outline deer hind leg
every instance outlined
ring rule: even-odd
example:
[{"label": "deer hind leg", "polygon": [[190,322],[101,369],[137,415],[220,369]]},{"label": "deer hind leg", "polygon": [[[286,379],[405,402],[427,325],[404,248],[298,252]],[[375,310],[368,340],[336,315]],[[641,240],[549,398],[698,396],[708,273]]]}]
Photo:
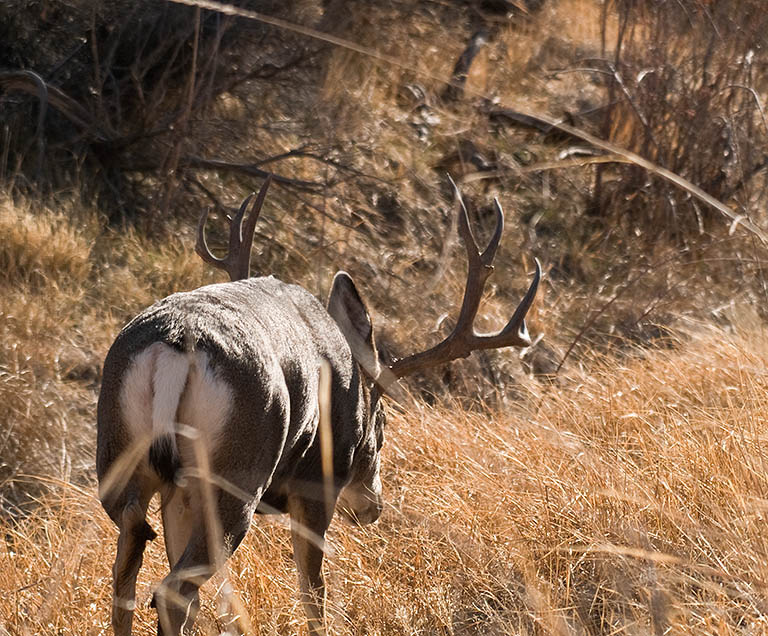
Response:
[{"label": "deer hind leg", "polygon": [[128,501],[119,518],[119,534],[116,557],[113,569],[113,596],[112,623],[115,636],[130,636],[135,604],[135,591],[137,575],[141,566],[146,542],[154,539],[156,535],[145,519],[149,499],[140,501],[137,497]]},{"label": "deer hind leg", "polygon": [[324,501],[311,500],[300,497],[290,497],[289,502],[289,511],[291,519],[291,531],[294,557],[299,575],[301,598],[308,620],[308,629],[310,636],[326,636],[325,616],[325,605],[326,595],[322,567],[324,552],[325,533],[330,523],[327,507]]},{"label": "deer hind leg", "polygon": [[[186,545],[180,555],[176,558],[177,543],[185,530],[172,531],[171,547],[168,552],[169,560],[175,561],[169,574],[154,593],[153,604],[158,613],[158,634],[165,636],[177,636],[191,631],[199,606],[199,588],[216,572],[210,549],[222,550],[225,557],[229,556],[244,538],[250,523],[251,515],[245,503],[229,494],[219,491],[216,497],[215,523],[219,526],[211,537],[206,530],[208,515],[197,510],[191,524],[186,524],[189,535]],[[168,524],[186,520],[189,513],[178,514],[172,510],[167,516]]]},{"label": "deer hind leg", "polygon": [[190,541],[193,532],[199,529],[202,518],[199,489],[191,484],[185,488],[173,487],[163,491],[161,507],[166,551],[170,567],[173,568],[179,560]]}]

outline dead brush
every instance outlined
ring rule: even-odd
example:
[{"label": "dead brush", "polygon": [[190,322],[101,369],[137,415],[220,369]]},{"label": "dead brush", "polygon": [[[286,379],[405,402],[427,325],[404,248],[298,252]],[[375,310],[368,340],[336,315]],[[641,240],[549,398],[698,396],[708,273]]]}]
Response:
[{"label": "dead brush", "polygon": [[4,238],[0,247],[0,279],[4,284],[29,286],[39,289],[47,284],[68,285],[76,286],[84,284],[91,271],[91,250],[93,225],[88,226],[86,231],[78,231],[71,218],[63,212],[57,212],[44,208],[33,209],[30,202],[15,204],[8,197],[3,195],[0,199],[0,234]]},{"label": "dead brush", "polygon": [[[768,132],[761,96],[766,88],[758,53],[768,20],[761,1],[743,2],[735,12],[724,2],[685,1],[672,3],[656,2],[639,3],[619,1],[603,13],[603,52],[601,58],[590,63],[604,79],[609,107],[605,111],[600,124],[602,137],[609,139],[692,181],[713,196],[734,206],[747,216],[760,214],[761,207],[754,203],[765,193],[763,143]],[[664,237],[683,244],[723,224],[719,218],[667,184],[634,166],[602,167],[597,169],[594,187],[593,214],[628,231],[637,231],[646,243]]]}]

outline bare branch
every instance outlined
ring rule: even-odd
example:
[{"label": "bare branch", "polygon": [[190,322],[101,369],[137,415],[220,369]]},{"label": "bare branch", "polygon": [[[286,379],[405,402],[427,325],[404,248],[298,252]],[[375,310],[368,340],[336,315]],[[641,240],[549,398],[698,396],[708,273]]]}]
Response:
[{"label": "bare branch", "polygon": [[87,131],[93,131],[96,138],[102,140],[107,139],[104,134],[94,128],[91,115],[78,103],[59,89],[48,84],[36,73],[29,71],[10,71],[0,73],[0,85],[7,90],[16,90],[36,95],[57,110],[71,122],[80,128]]},{"label": "bare branch", "polygon": [[179,160],[179,168],[185,167],[231,171],[242,173],[263,178],[269,178],[277,184],[288,186],[292,186],[298,189],[316,193],[321,191],[328,185],[323,183],[301,180],[274,174],[260,168],[255,164],[235,163],[227,161],[215,159],[207,159],[199,157],[187,156]]}]

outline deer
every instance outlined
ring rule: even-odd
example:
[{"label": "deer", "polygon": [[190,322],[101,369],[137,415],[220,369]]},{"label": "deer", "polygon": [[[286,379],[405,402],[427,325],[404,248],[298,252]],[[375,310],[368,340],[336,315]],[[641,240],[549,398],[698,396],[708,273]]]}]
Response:
[{"label": "deer", "polygon": [[[135,587],[146,544],[158,536],[146,519],[150,501],[158,492],[169,572],[152,596],[161,636],[188,634],[199,607],[199,587],[214,575],[243,540],[255,513],[288,514],[295,563],[310,636],[326,635],[325,604],[326,593],[322,569],[325,535],[336,509],[345,520],[360,525],[376,522],[384,508],[379,464],[386,420],[381,399],[402,377],[470,355],[473,350],[531,346],[525,319],[537,293],[542,268],[536,259],[533,281],[505,327],[496,334],[478,334],[473,326],[503,230],[504,214],[496,199],[496,227],[488,245],[481,253],[469,224],[467,209],[455,184],[459,232],[468,256],[467,282],[459,314],[450,335],[433,347],[386,364],[379,361],[370,314],[350,275],[341,270],[334,276],[325,306],[306,289],[271,276],[250,278],[250,258],[254,229],[271,182],[268,176],[258,194],[247,197],[229,223],[229,253],[219,258],[210,251],[205,234],[208,212],[200,214],[196,250],[204,261],[227,272],[231,280],[173,294],[144,309],[119,332],[105,359],[97,408],[97,470],[100,503],[119,531],[113,571],[112,627],[116,636],[130,635],[135,607]],[[326,426],[322,426],[323,385],[327,391]]]}]

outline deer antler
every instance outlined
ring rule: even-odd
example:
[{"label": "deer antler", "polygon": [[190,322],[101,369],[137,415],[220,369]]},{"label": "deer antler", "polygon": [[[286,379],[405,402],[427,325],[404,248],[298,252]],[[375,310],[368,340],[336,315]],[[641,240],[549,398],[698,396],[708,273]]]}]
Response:
[{"label": "deer antler", "polygon": [[446,339],[428,350],[413,354],[395,362],[389,368],[393,375],[398,378],[408,375],[420,369],[431,367],[469,356],[473,350],[492,349],[510,346],[529,347],[531,342],[525,322],[525,317],[535,297],[541,276],[540,262],[535,258],[536,269],[533,281],[506,326],[496,334],[479,334],[475,332],[473,324],[478,311],[485,284],[493,269],[492,263],[501,239],[504,221],[503,211],[497,199],[494,200],[497,222],[495,231],[485,250],[481,254],[469,224],[467,210],[456,184],[451,180],[459,206],[459,232],[466,249],[468,260],[467,281],[463,301],[457,322],[453,330]]},{"label": "deer antler", "polygon": [[[272,175],[268,175],[258,194],[251,194],[242,203],[237,213],[230,221],[229,249],[226,257],[220,258],[213,255],[208,247],[205,235],[205,226],[208,215],[208,209],[204,210],[198,222],[198,231],[195,249],[199,256],[206,262],[218,268],[226,271],[232,281],[249,278],[250,272],[250,256],[256,223],[272,180]],[[243,219],[250,206],[251,211],[244,224]]]}]

